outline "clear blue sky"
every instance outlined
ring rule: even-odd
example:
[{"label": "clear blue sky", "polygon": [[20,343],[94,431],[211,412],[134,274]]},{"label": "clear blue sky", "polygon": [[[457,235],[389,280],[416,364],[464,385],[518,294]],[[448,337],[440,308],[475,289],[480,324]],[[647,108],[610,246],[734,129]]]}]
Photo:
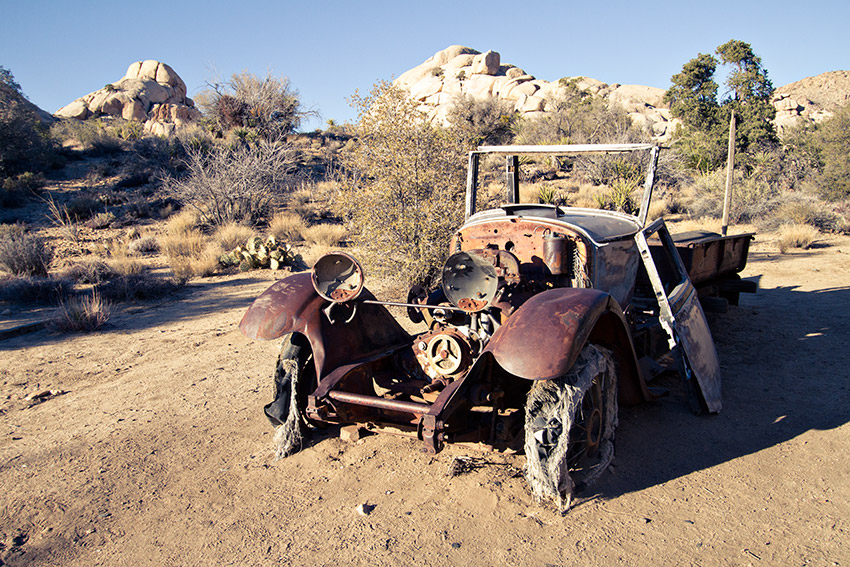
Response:
[{"label": "clear blue sky", "polygon": [[850,69],[850,3],[840,0],[755,2],[749,0],[702,2],[547,1],[527,2],[497,0],[473,2],[433,0],[421,2],[308,0],[296,2],[153,0],[134,2],[87,0],[0,0],[0,64],[11,70],[30,100],[49,112],[122,77],[131,62],[153,58],[170,64],[185,81],[191,97],[217,74],[222,77],[244,70],[288,76],[305,106],[319,112],[322,118],[307,125],[315,128],[331,118],[341,123],[356,118],[346,99],[358,89],[367,92],[376,80],[394,78],[449,45],[462,44],[481,51],[498,50],[503,63],[518,65],[539,79],[554,80],[564,76],[586,75],[610,83],[639,84],[668,88],[671,76],[699,52],[710,52],[731,38],[749,42],[762,60],[775,87],[831,70]]}]

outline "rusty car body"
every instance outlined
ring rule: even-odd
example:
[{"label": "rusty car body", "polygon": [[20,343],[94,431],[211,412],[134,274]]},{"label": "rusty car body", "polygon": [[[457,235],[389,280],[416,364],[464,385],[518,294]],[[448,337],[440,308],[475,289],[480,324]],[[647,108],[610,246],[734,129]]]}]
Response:
[{"label": "rusty car body", "polygon": [[[712,337],[699,298],[713,297],[736,303],[739,291],[754,291],[738,275],[745,263],[750,236],[688,235],[679,246],[661,219],[646,226],[660,148],[649,144],[481,147],[469,155],[465,221],[451,239],[440,286],[432,289],[413,288],[407,303],[380,302],[365,288],[362,266],[347,253],[335,252],[321,258],[310,272],[297,273],[275,283],[252,304],[239,325],[244,334],[256,340],[284,339],[275,374],[275,399],[264,408],[268,417],[285,435],[282,454],[297,449],[298,429],[308,424],[355,424],[418,438],[427,452],[436,453],[448,442],[469,441],[526,451],[528,481],[536,497],[554,499],[563,507],[576,487],[600,475],[612,458],[618,404],[636,404],[658,395],[648,385],[661,360],[681,373],[695,411],[719,412],[722,406],[720,369]],[[644,155],[643,195],[637,214],[519,202],[520,157],[613,155],[625,153]],[[482,156],[504,157],[507,189],[503,205],[476,211]],[[391,305],[403,307],[424,330],[414,334],[407,333],[386,308]]]}]

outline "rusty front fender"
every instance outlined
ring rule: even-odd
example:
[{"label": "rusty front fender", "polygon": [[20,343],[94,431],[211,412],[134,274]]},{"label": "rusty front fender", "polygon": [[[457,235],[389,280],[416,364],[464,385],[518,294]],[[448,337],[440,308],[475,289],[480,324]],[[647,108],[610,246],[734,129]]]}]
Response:
[{"label": "rusty front fender", "polygon": [[[313,287],[310,272],[302,272],[290,276],[275,283],[256,299],[242,318],[240,329],[247,337],[260,340],[272,340],[295,331],[306,336],[311,346],[319,380],[340,365],[410,342],[411,338],[383,306],[351,302],[357,310],[349,322],[338,321],[332,324],[322,311],[329,303],[318,295]],[[373,295],[364,289],[360,299],[374,299]]]},{"label": "rusty front fender", "polygon": [[569,372],[587,341],[612,350],[616,361],[620,386],[619,398],[624,403],[638,403],[652,398],[640,371],[627,322],[619,305],[609,294],[594,289],[556,288],[536,295],[525,302],[497,331],[485,349],[505,371],[519,377],[532,380],[546,380],[555,378]]}]

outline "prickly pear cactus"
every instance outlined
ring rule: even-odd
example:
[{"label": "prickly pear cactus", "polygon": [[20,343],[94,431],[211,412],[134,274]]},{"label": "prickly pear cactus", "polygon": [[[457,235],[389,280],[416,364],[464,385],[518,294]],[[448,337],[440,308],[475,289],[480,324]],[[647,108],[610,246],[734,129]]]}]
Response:
[{"label": "prickly pear cactus", "polygon": [[248,240],[244,246],[238,246],[233,250],[222,255],[219,261],[225,267],[238,266],[241,271],[266,268],[276,270],[288,265],[295,265],[299,259],[289,244],[277,242],[273,235],[264,240],[259,237],[254,237]]}]

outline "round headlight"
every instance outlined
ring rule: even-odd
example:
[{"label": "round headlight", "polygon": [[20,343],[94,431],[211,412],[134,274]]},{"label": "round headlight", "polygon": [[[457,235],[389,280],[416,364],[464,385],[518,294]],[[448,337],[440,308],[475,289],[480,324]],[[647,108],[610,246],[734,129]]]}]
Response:
[{"label": "round headlight", "polygon": [[443,290],[446,296],[453,304],[467,312],[476,312],[485,309],[495,297],[498,286],[498,277],[494,267],[488,260],[480,255],[470,251],[453,254],[447,261],[443,269],[442,276]]},{"label": "round headlight", "polygon": [[331,302],[340,303],[350,301],[357,298],[363,289],[364,274],[362,268],[357,260],[350,255],[340,252],[334,252],[323,256],[315,264],[312,271],[312,282],[315,290],[321,297]]}]

